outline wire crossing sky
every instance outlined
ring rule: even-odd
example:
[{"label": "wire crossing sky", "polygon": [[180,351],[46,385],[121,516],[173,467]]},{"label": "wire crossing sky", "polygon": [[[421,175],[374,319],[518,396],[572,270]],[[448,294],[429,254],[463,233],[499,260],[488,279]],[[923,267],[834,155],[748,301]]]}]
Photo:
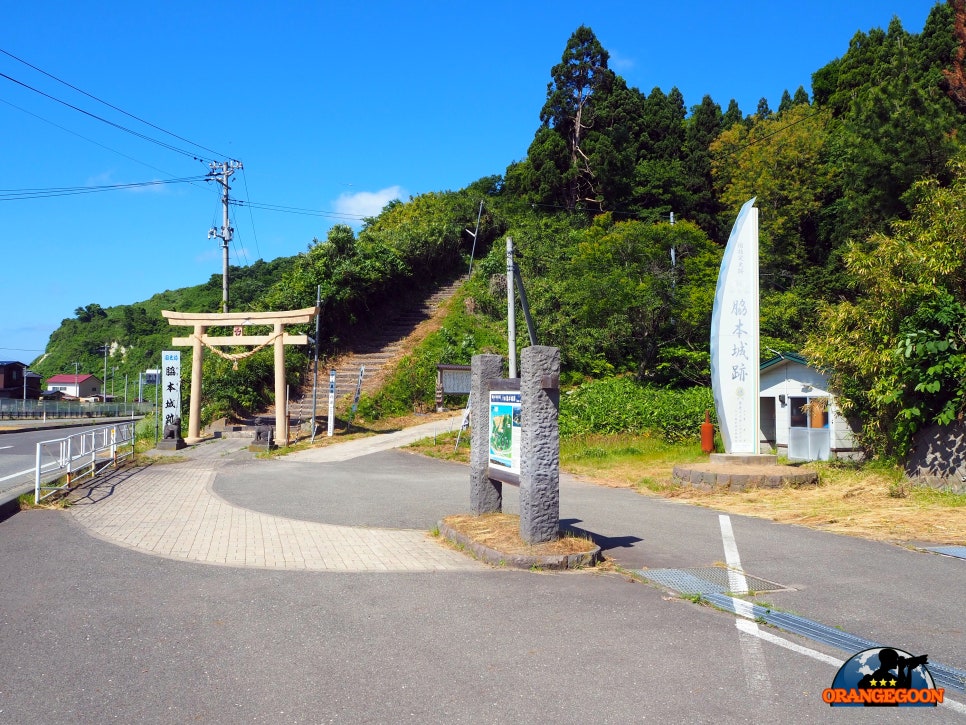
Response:
[{"label": "wire crossing sky", "polygon": [[783,90],[811,89],[811,74],[846,51],[855,32],[886,26],[897,15],[908,32],[920,32],[933,3],[925,0],[811,0],[807,3],[702,1],[660,2],[492,2],[482,6],[432,2],[306,3],[207,2],[129,3],[110,0],[94,5],[56,0],[48,3],[8,3],[0,30],[0,240],[6,305],[0,313],[0,358],[31,362],[42,353],[51,332],[78,307],[94,302],[105,307],[141,301],[158,292],[205,282],[222,271],[219,241],[206,238],[209,228],[221,225],[220,186],[204,182],[209,163],[240,159],[245,170],[232,178],[232,265],[297,254],[336,224],[358,225],[394,198],[461,188],[524,157],[538,125],[551,70],[577,26],[589,25],[610,54],[610,67],[644,93],[679,87],[689,108],[708,94],[723,108],[735,97],[745,115],[754,112],[762,96],[776,109]]}]

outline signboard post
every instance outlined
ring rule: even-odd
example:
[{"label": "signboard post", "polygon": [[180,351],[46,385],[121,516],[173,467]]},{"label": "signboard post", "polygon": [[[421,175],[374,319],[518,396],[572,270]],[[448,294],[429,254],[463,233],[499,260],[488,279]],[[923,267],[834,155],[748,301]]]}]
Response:
[{"label": "signboard post", "polygon": [[156,423],[160,422],[163,432],[161,440],[157,440],[157,429],[156,433],[156,446],[161,449],[168,450],[178,450],[186,446],[181,433],[181,360],[179,351],[162,351],[162,366],[160,371],[153,370],[146,373],[148,377],[158,383],[158,373],[160,373],[161,405],[159,409],[157,396],[158,386],[155,387],[156,395],[155,408],[157,412]]},{"label": "signboard post", "polygon": [[336,380],[336,370],[331,369],[329,376],[328,416],[327,417],[327,436],[331,438],[334,434],[335,412]]},{"label": "signboard post", "polygon": [[173,425],[176,419],[180,420],[181,414],[181,360],[179,351],[162,351],[162,373],[163,405],[161,415],[164,426]]},{"label": "signboard post", "polygon": [[555,540],[559,535],[559,393],[560,357],[558,348],[531,345],[521,354],[521,378],[501,379],[502,359],[494,355],[474,355],[472,361],[472,386],[470,411],[472,434],[470,465],[471,503],[475,515],[502,511],[502,487],[504,483],[519,486],[520,530],[522,539],[531,544]]}]

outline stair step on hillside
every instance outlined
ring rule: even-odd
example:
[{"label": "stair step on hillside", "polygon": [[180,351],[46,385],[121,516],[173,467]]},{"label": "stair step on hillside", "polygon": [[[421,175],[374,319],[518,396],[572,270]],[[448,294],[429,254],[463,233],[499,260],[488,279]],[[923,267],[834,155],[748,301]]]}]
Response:
[{"label": "stair step on hillside", "polygon": [[[325,415],[328,407],[329,370],[334,368],[336,372],[336,386],[335,393],[339,409],[344,410],[355,394],[360,366],[365,366],[365,373],[362,387],[364,392],[371,392],[381,384],[383,368],[392,363],[404,352],[404,342],[419,325],[437,315],[441,307],[459,288],[464,282],[462,278],[437,290],[416,309],[404,310],[385,320],[378,330],[374,330],[366,337],[350,344],[351,348],[334,364],[320,366],[316,383],[318,394],[316,415]],[[307,385],[303,387],[302,399],[291,403],[290,411],[297,411],[302,418],[310,417],[312,405],[312,371],[309,370]]]}]

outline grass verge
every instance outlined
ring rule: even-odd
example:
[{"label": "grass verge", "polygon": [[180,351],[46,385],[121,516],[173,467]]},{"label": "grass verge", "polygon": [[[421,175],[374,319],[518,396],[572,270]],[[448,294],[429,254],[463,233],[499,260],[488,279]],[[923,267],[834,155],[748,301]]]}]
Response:
[{"label": "grass verge", "polygon": [[[700,490],[679,486],[672,481],[673,466],[706,460],[697,444],[669,444],[650,436],[617,435],[569,437],[561,441],[561,470],[598,485],[632,488],[643,495],[659,496],[736,514],[748,515],[872,540],[957,545],[966,545],[966,496],[910,485],[899,468],[873,463],[859,465],[836,462],[809,462],[808,467],[819,472],[819,485],[807,487],[761,488],[741,492]],[[432,457],[463,462],[469,461],[469,437],[464,434],[459,448],[455,448],[456,433],[414,443],[409,449]]]}]

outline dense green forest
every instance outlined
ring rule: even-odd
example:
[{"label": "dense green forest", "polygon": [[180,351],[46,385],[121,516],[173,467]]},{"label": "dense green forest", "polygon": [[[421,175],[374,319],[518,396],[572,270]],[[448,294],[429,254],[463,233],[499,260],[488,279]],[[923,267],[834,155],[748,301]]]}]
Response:
[{"label": "dense green forest", "polygon": [[[966,105],[966,0],[952,0],[934,6],[921,32],[908,32],[896,18],[887,28],[856,33],[843,54],[814,72],[811,89],[786,90],[774,111],[763,97],[754,111],[706,97],[688,108],[679,89],[635,89],[609,68],[609,55],[589,27],[579,27],[566,42],[560,62],[551,67],[547,92],[526,157],[460,191],[438,192],[392,202],[357,231],[337,225],[297,256],[232,270],[232,295],[239,309],[293,309],[313,305],[318,284],[323,292],[321,351],[330,354],[346,344],[356,324],[467,270],[473,224],[483,202],[473,273],[444,327],[403,363],[384,393],[363,406],[370,415],[390,413],[432,395],[432,368],[437,362],[466,363],[474,352],[506,351],[499,330],[505,307],[503,238],[512,235],[542,344],[559,345],[568,384],[619,375],[665,389],[707,385],[709,324],[718,266],[737,209],[754,195],[760,210],[762,349],[804,351],[813,362],[833,370],[844,401],[867,426],[863,442],[871,452],[901,456],[919,425],[960,419],[966,405],[966,218],[961,208],[966,185],[966,162],[958,132]],[[113,346],[108,363],[130,373],[151,366],[172,335],[159,310],[218,311],[220,277],[203,286],[159,294],[140,304],[106,309],[92,303],[61,324],[36,369],[44,374],[65,371],[74,360],[98,371],[104,343]],[[271,358],[260,352],[231,373],[227,362],[207,356],[205,418],[244,411],[268,403]],[[290,380],[297,384],[306,368],[307,351],[290,356]]]}]

